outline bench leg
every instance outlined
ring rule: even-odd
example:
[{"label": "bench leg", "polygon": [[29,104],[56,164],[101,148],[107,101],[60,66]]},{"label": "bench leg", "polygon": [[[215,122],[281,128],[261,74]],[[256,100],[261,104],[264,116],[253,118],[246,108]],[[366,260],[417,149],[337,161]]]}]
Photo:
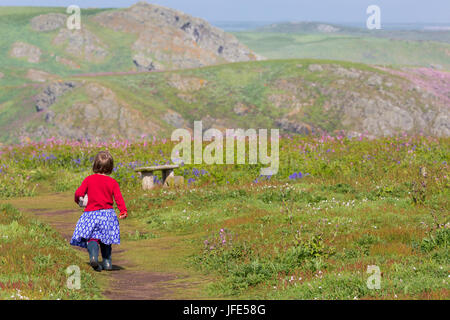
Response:
[{"label": "bench leg", "polygon": [[167,185],[166,181],[168,177],[174,177],[174,172],[171,168],[171,170],[163,170],[162,173],[163,186],[167,186]]},{"label": "bench leg", "polygon": [[144,172],[146,173],[142,173],[143,181],[142,179],[142,184],[143,190],[149,190],[153,189],[154,185],[154,177],[153,172]]}]

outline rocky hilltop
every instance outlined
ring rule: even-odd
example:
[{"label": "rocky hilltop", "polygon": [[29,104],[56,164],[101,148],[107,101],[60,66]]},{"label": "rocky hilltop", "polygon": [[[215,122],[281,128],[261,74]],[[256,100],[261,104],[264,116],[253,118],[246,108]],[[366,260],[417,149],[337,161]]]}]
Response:
[{"label": "rocky hilltop", "polygon": [[[203,19],[197,18],[176,10],[144,2],[139,2],[128,8],[97,10],[83,8],[81,30],[69,30],[66,25],[67,14],[56,12],[43,13],[31,17],[23,28],[24,40],[17,40],[8,45],[8,55],[14,62],[23,61],[36,65],[44,61],[44,72],[52,71],[64,75],[78,71],[88,73],[94,71],[157,71],[200,67],[224,63],[259,60],[263,58],[250,50],[232,35],[213,26]],[[13,22],[14,16],[5,15]],[[32,37],[26,36],[30,28]],[[14,32],[19,31],[16,24]]]},{"label": "rocky hilltop", "polygon": [[211,25],[205,20],[191,16],[179,11],[144,2],[140,2],[124,10],[105,11],[92,18],[103,26],[119,31],[131,33],[137,36],[137,40],[132,44],[133,61],[140,70],[163,70],[171,68],[192,68],[221,63],[257,60],[261,58],[239,42],[235,37]]}]

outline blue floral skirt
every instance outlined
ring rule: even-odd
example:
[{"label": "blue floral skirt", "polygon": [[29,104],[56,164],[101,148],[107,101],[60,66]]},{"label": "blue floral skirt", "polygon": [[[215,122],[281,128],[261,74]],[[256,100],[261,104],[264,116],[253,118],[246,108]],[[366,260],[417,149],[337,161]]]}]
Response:
[{"label": "blue floral skirt", "polygon": [[108,245],[113,244],[120,244],[120,231],[118,219],[114,209],[105,209],[96,211],[84,212],[80,217],[75,228],[74,233],[70,242],[71,245],[87,248],[87,241],[90,239],[98,239],[103,243]]}]

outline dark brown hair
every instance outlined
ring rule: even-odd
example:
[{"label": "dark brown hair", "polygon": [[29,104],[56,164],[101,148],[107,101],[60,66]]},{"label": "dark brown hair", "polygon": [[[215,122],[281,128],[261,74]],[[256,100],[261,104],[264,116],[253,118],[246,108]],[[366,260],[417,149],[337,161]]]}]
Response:
[{"label": "dark brown hair", "polygon": [[111,174],[113,170],[114,166],[114,162],[113,158],[109,152],[105,151],[100,151],[95,157],[93,165],[93,171],[94,173],[105,174]]}]

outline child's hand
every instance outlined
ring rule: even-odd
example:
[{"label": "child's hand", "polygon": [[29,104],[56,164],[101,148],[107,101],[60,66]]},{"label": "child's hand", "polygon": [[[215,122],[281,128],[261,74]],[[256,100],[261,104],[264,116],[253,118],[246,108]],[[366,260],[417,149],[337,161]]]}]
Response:
[{"label": "child's hand", "polygon": [[88,198],[87,193],[84,197],[80,197],[79,200],[79,206],[83,208],[87,206],[88,200]]},{"label": "child's hand", "polygon": [[125,211],[121,213],[120,212],[119,219],[124,219],[128,217],[128,215],[127,211]]}]

